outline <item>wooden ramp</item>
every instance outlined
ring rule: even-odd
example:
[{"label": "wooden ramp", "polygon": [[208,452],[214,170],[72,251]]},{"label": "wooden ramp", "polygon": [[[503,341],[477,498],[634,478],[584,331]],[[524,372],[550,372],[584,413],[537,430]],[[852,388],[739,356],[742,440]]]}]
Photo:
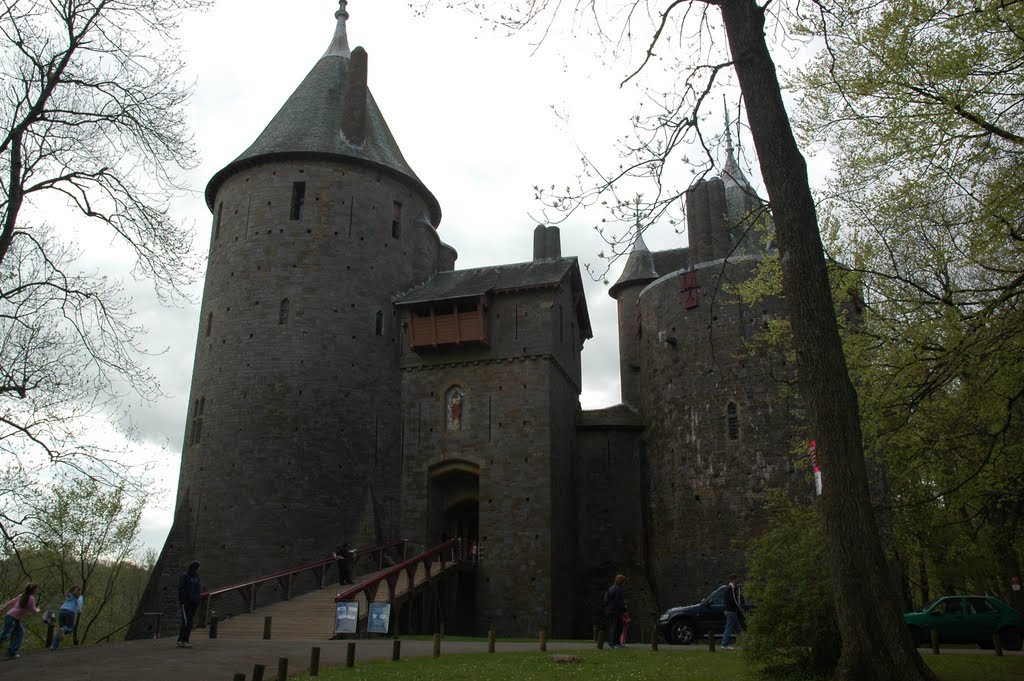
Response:
[{"label": "wooden ramp", "polygon": [[[338,585],[330,586],[258,609],[253,612],[235,616],[218,622],[218,638],[229,639],[260,639],[264,636],[265,617],[271,617],[271,639],[276,640],[327,640],[334,636],[335,599],[337,595]],[[382,583],[379,588],[372,588],[384,571],[360,576],[355,588],[365,585],[352,599],[358,602],[361,622],[365,620],[368,612],[367,593],[376,592],[371,600],[388,602],[388,589]],[[427,583],[426,564],[420,564],[416,569],[411,587],[407,573],[399,575],[395,590],[397,602]],[[436,561],[431,564],[430,579],[436,579],[454,567],[457,563]]]}]

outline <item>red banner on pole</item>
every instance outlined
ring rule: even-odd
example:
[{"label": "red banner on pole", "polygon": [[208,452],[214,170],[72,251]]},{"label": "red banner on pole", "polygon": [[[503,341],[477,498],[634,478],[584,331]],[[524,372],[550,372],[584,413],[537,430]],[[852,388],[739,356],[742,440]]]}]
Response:
[{"label": "red banner on pole", "polygon": [[822,493],[822,478],[818,455],[817,451],[816,440],[811,440],[809,447],[812,467],[812,471],[814,476],[816,495],[820,496]]}]

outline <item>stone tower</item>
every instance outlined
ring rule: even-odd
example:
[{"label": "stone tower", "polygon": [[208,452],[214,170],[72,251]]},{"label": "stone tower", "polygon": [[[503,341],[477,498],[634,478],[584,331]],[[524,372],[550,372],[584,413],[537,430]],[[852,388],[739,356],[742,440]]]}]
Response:
[{"label": "stone tower", "polygon": [[205,194],[213,222],[173,525],[139,609],[173,611],[176,575],[194,558],[201,560],[204,586],[221,586],[324,557],[345,538],[361,545],[397,538],[399,526],[400,373],[398,345],[401,329],[390,296],[454,265],[455,251],[440,242],[435,229],[441,218],[438,202],[406,162],[367,86],[368,60],[363,48],[348,49],[346,0],[340,1],[330,47],[251,146],[210,180]]}]

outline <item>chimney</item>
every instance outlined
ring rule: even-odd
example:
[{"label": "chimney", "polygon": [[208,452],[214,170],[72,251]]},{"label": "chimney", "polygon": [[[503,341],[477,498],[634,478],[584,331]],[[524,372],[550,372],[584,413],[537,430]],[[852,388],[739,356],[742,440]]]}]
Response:
[{"label": "chimney", "polygon": [[534,248],[533,261],[550,260],[561,259],[560,236],[560,232],[558,227],[554,226],[537,225],[534,231]]},{"label": "chimney", "polygon": [[363,47],[357,47],[352,52],[349,64],[342,120],[342,133],[349,142],[354,145],[360,145],[364,142],[366,135],[367,103],[368,92],[367,85],[368,61],[367,53]]}]

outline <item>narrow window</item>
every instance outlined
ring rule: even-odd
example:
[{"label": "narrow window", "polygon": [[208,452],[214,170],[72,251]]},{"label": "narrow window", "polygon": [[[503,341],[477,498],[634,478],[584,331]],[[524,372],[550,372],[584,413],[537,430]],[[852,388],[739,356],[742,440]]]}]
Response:
[{"label": "narrow window", "polygon": [[209,337],[212,331],[213,312],[208,313],[206,329],[206,336]]},{"label": "narrow window", "polygon": [[383,336],[383,312],[378,310],[376,314],[375,329],[375,336]]},{"label": "narrow window", "polygon": [[287,324],[288,320],[290,303],[289,304],[289,299],[286,298],[281,301],[279,311],[279,325],[283,325]]},{"label": "narrow window", "polygon": [[215,240],[219,238],[221,231],[222,218],[223,210],[223,201],[218,206],[215,219],[215,234],[214,236]]},{"label": "narrow window", "polygon": [[295,220],[301,219],[304,203],[306,182],[294,182],[293,187],[291,203],[290,219]]},{"label": "narrow window", "polygon": [[397,201],[393,203],[392,228],[392,237],[396,239],[400,237],[401,229],[402,205],[401,203]]},{"label": "narrow window", "polygon": [[730,440],[737,440],[739,437],[738,411],[736,403],[730,402],[727,407],[728,425],[728,436]]},{"label": "narrow window", "polygon": [[196,444],[200,442],[201,438],[203,415],[205,404],[205,399],[204,397],[194,401],[192,425],[190,440],[190,444]]}]

